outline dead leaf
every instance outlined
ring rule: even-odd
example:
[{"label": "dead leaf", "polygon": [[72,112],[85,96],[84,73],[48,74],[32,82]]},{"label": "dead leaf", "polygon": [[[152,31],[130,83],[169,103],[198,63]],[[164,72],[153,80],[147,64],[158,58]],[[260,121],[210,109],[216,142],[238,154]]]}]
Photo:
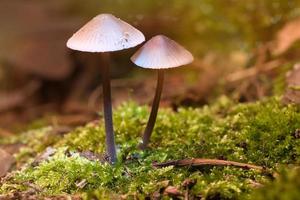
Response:
[{"label": "dead leaf", "polygon": [[275,45],[275,46],[272,50],[272,54],[276,56],[281,54],[288,50],[294,43],[300,39],[300,18],[296,18],[295,20],[289,22],[280,30],[276,36]]}]

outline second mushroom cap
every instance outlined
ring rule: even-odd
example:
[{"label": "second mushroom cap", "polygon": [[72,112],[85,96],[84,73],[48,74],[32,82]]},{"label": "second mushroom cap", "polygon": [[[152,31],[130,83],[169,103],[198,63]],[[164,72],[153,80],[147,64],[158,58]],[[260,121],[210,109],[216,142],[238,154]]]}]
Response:
[{"label": "second mushroom cap", "polygon": [[159,69],[172,68],[177,67],[191,63],[193,60],[192,54],[183,47],[176,42],[163,35],[158,35],[152,38],[131,57],[131,60],[137,65],[144,68]]}]

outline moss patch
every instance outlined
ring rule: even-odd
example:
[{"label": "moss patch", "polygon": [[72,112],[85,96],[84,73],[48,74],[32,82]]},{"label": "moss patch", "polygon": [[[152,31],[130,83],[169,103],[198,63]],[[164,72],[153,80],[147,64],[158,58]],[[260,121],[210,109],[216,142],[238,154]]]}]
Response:
[{"label": "moss patch", "polygon": [[[183,196],[187,189],[182,182],[188,179],[192,180],[196,183],[189,189],[188,194],[206,199],[235,199],[250,198],[252,193],[257,186],[273,183],[269,175],[253,170],[246,170],[229,167],[178,168],[172,167],[157,169],[152,167],[152,162],[161,162],[173,159],[178,159],[198,157],[205,158],[219,158],[265,166],[275,171],[281,166],[288,164],[299,165],[300,159],[300,139],[295,136],[296,130],[300,128],[300,109],[295,105],[283,106],[277,98],[268,99],[260,102],[247,104],[236,104],[225,97],[221,97],[215,104],[201,108],[181,108],[176,112],[166,108],[160,110],[149,150],[142,152],[136,148],[140,141],[140,136],[146,124],[148,115],[148,108],[139,106],[132,102],[126,103],[115,110],[114,116],[116,139],[118,146],[119,163],[112,167],[97,160],[83,157],[81,153],[86,151],[100,154],[104,154],[104,132],[102,124],[92,123],[63,135],[56,136],[51,140],[45,139],[50,137],[46,129],[36,130],[32,134],[27,133],[10,140],[2,141],[2,143],[22,141],[31,152],[28,156],[32,158],[22,169],[14,172],[12,176],[4,181],[0,191],[7,193],[14,191],[26,191],[34,186],[38,194],[49,195],[67,193],[71,194],[78,193],[88,199],[92,197],[102,199],[106,197],[119,197],[123,195],[128,198],[161,196],[167,186],[174,186]],[[56,153],[36,165],[29,164],[38,154],[44,151],[49,146],[56,148]],[[15,156],[22,158],[22,152]]]},{"label": "moss patch", "polygon": [[251,194],[246,196],[245,199],[256,200],[272,200],[276,199],[285,200],[294,200],[299,199],[300,193],[300,169],[299,167],[293,168],[288,167],[290,168],[282,169],[280,170],[280,174],[281,174],[275,181],[268,184],[264,187],[262,187],[258,190],[254,190]]}]

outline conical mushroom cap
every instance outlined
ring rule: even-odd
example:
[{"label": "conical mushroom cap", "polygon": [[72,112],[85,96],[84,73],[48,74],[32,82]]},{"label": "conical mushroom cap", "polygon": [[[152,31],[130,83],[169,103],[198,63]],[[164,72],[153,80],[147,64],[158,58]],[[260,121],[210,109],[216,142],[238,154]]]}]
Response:
[{"label": "conical mushroom cap", "polygon": [[172,68],[177,67],[191,63],[193,60],[192,54],[183,47],[174,41],[163,35],[159,35],[152,38],[134,54],[131,58],[132,62],[141,67],[146,68],[157,69]]},{"label": "conical mushroom cap", "polygon": [[121,20],[110,14],[100,14],[87,23],[70,38],[67,43],[67,47],[74,50],[89,52],[105,52],[116,51],[133,47],[143,42],[145,39],[144,35],[138,30],[129,24]]}]

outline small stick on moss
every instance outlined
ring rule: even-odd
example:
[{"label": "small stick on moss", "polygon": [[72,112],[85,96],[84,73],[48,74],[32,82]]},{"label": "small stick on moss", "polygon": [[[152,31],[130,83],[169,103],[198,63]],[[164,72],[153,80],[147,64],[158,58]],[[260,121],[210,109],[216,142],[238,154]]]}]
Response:
[{"label": "small stick on moss", "polygon": [[196,158],[194,159],[189,159],[177,160],[160,163],[153,163],[153,166],[158,168],[170,166],[184,167],[185,166],[194,166],[192,167],[199,166],[211,165],[214,166],[229,166],[238,167],[244,169],[253,169],[261,171],[265,171],[263,167],[250,164],[236,162],[234,161],[230,161],[214,159],[206,159]]}]

